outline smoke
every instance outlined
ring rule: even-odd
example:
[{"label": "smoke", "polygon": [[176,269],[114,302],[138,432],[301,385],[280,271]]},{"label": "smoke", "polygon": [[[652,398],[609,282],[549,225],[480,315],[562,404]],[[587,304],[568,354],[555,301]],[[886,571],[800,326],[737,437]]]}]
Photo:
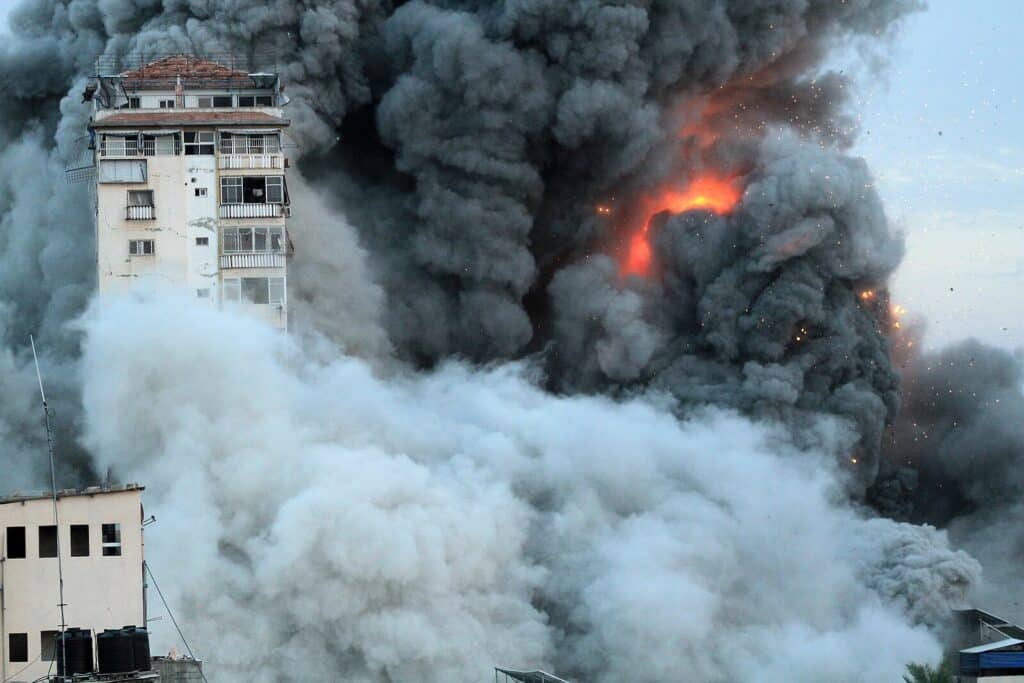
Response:
[{"label": "smoke", "polygon": [[817,420],[818,450],[801,450],[781,426],[754,422],[728,410],[708,409],[680,422],[664,410],[668,397],[651,394],[623,402],[601,397],[554,397],[537,388],[530,365],[503,365],[485,371],[450,362],[429,373],[377,374],[355,357],[315,360],[292,338],[281,337],[255,322],[159,299],[109,301],[85,321],[85,441],[102,466],[117,466],[148,482],[147,509],[160,521],[148,530],[147,554],[164,575],[174,566],[172,598],[218,678],[273,681],[302,674],[361,680],[482,680],[494,664],[550,666],[582,680],[666,680],[686,671],[698,680],[892,680],[908,659],[933,659],[939,647],[921,624],[936,624],[978,577],[978,565],[963,553],[948,550],[943,531],[864,517],[842,503],[832,458],[857,437],[834,418]]},{"label": "smoke", "polygon": [[888,446],[885,473],[873,490],[878,508],[905,519],[948,526],[956,541],[985,563],[987,579],[975,598],[990,609],[1009,618],[1024,618],[1016,575],[1024,554],[1024,540],[1018,528],[1023,511],[1020,504],[1024,483],[1020,471],[1024,448],[1024,365],[1020,356],[973,341],[967,341],[940,351],[912,356],[903,370],[904,405]]},{"label": "smoke", "polygon": [[[107,472],[148,483],[147,508],[158,515],[146,550],[212,673],[227,680],[278,680],[302,675],[362,681],[479,679],[494,665],[547,666],[582,680],[892,680],[908,660],[934,660],[940,650],[931,629],[979,583],[981,568],[934,527],[876,518],[857,501],[878,472],[880,447],[899,410],[899,379],[890,359],[884,284],[902,256],[902,241],[889,228],[865,163],[843,153],[855,135],[846,79],[821,67],[829,48],[879,45],[918,4],[909,0],[601,3],[562,0],[218,3],[26,0],[11,16],[13,36],[0,53],[6,96],[0,110],[0,388],[14,397],[0,408],[0,459],[16,483],[33,481],[32,453],[42,452],[26,336],[38,332],[59,413],[58,452],[72,482],[90,483]],[[295,334],[285,338],[254,323],[151,292],[87,307],[94,286],[93,203],[83,186],[63,185],[60,171],[81,149],[89,112],[79,98],[94,55],[272,53],[291,100],[295,256],[288,275]],[[623,277],[619,260],[643,199],[707,174],[728,176],[743,194],[729,214],[695,211],[653,218],[651,277]],[[1009,485],[994,475],[963,492],[977,506],[990,486]],[[996,363],[988,382],[1004,379],[1014,366]],[[958,516],[920,515],[940,525]],[[997,451],[977,459],[1010,462]]]}]

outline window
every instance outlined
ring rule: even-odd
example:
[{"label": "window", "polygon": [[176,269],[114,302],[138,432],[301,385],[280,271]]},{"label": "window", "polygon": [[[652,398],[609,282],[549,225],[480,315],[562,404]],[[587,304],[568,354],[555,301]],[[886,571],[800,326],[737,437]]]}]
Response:
[{"label": "window", "polygon": [[202,188],[195,188],[194,193],[196,197],[204,197],[208,196],[208,189],[204,187]]},{"label": "window", "polygon": [[7,559],[24,559],[26,556],[26,540],[25,527],[21,526],[17,527],[6,527],[6,555]]},{"label": "window", "polygon": [[39,554],[39,558],[56,558],[58,548],[57,531],[57,527],[53,525],[43,525],[38,528]]},{"label": "window", "polygon": [[136,109],[140,108],[140,101],[139,97],[128,97],[124,103],[117,107],[117,109]]},{"label": "window", "polygon": [[197,298],[207,299],[210,298],[210,288],[201,288],[197,290]]},{"label": "window", "polygon": [[121,556],[121,531],[119,523],[102,524],[102,556]]},{"label": "window", "polygon": [[283,304],[285,296],[284,289],[284,278],[268,278],[268,285],[269,303],[274,304]]},{"label": "window", "polygon": [[283,176],[254,176],[240,177],[221,177],[221,202],[225,204],[236,203],[284,203],[284,187]]},{"label": "window", "polygon": [[255,96],[238,96],[238,107],[255,107]]},{"label": "window", "polygon": [[196,246],[209,246],[209,237],[196,237],[195,240]]},{"label": "window", "polygon": [[241,299],[240,280],[236,278],[228,278],[223,281],[223,296],[225,301],[232,302],[240,302]]},{"label": "window", "polygon": [[221,177],[221,203],[227,204],[242,203],[243,199],[243,178],[235,176],[233,177]]},{"label": "window", "polygon": [[285,296],[284,285],[284,278],[229,278],[224,280],[224,300],[228,302],[242,302],[256,304],[283,304]]},{"label": "window", "polygon": [[40,631],[40,659],[43,661],[54,661],[57,659],[56,655],[57,651],[57,637],[60,631]]},{"label": "window", "polygon": [[212,106],[215,108],[228,108],[233,107],[232,96],[229,95],[225,96],[216,96],[212,97]]},{"label": "window", "polygon": [[128,206],[154,206],[154,194],[152,190],[128,190]]},{"label": "window", "polygon": [[155,247],[154,240],[149,239],[147,240],[129,240],[129,256],[138,256],[153,255],[155,252]]},{"label": "window", "polygon": [[143,152],[145,156],[161,155],[159,156],[179,154],[180,149],[178,133],[165,135],[143,135]]},{"label": "window", "polygon": [[201,96],[197,98],[197,108],[213,108],[213,98],[209,96]]},{"label": "window", "polygon": [[89,539],[89,526],[86,524],[72,524],[70,527],[70,555],[73,557],[88,557],[90,548]]},{"label": "window", "polygon": [[28,662],[28,638],[27,633],[10,633],[8,646],[9,662]]},{"label": "window", "polygon": [[164,109],[171,109],[175,108],[175,99],[163,99],[159,101],[159,108]]},{"label": "window", "polygon": [[220,150],[222,154],[277,154],[281,151],[279,134],[275,133],[271,134],[234,134],[223,132],[220,135]]},{"label": "window", "polygon": [[184,146],[186,155],[211,155],[215,154],[214,133],[211,131],[188,131],[184,133]]},{"label": "window", "polygon": [[105,159],[100,161],[99,172],[99,183],[147,183],[147,160],[109,160]]},{"label": "window", "polygon": [[139,136],[135,134],[130,135],[103,135],[101,139],[101,156],[137,156],[139,153]]},{"label": "window", "polygon": [[282,253],[283,249],[283,229],[278,227],[259,227],[255,228],[225,228],[223,234],[223,253],[258,252]]},{"label": "window", "polygon": [[264,96],[256,96],[256,106],[264,107],[268,107],[273,106],[273,98],[269,94]]},{"label": "window", "polygon": [[242,296],[244,301],[255,304],[269,304],[269,299],[267,278],[242,278]]},{"label": "window", "polygon": [[268,176],[266,179],[266,189],[267,197],[266,201],[269,203],[284,203],[283,180],[283,176]]}]

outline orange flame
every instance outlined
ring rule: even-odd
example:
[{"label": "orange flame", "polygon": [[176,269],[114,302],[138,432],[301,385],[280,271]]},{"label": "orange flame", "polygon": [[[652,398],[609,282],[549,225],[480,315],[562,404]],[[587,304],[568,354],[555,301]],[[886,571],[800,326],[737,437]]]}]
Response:
[{"label": "orange flame", "polygon": [[664,211],[679,213],[695,209],[705,209],[717,214],[729,213],[740,200],[742,192],[737,186],[734,178],[709,175],[696,178],[683,191],[667,188],[657,195],[643,197],[635,213],[639,219],[630,231],[629,249],[622,267],[622,274],[648,275],[650,268],[651,254],[648,236],[650,223],[654,216]]}]

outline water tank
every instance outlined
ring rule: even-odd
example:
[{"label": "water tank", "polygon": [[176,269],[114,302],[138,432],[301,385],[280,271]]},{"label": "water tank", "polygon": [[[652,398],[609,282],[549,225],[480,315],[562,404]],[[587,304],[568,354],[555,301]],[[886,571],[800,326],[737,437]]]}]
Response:
[{"label": "water tank", "polygon": [[126,626],[123,630],[131,635],[133,640],[134,670],[139,671],[150,671],[152,667],[150,653],[148,630],[142,627],[130,626]]},{"label": "water tank", "polygon": [[93,647],[91,631],[77,628],[68,628],[63,634],[59,634],[55,640],[57,667],[58,676],[68,676],[93,672]]},{"label": "water tank", "polygon": [[134,651],[134,635],[124,629],[107,629],[97,636],[97,648],[99,673],[104,674],[129,672],[135,670]]}]

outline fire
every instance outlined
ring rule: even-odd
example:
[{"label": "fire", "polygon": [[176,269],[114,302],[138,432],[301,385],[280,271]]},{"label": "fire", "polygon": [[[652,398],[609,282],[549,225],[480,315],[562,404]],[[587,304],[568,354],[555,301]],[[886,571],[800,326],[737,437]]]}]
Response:
[{"label": "fire", "polygon": [[650,223],[654,216],[664,211],[679,213],[695,209],[705,209],[717,214],[728,213],[738,202],[742,194],[734,178],[709,175],[700,177],[691,182],[684,190],[666,189],[657,195],[643,197],[635,214],[640,218],[629,232],[631,235],[628,252],[622,270],[623,275],[635,274],[644,276],[649,272],[651,257],[648,235]]}]

